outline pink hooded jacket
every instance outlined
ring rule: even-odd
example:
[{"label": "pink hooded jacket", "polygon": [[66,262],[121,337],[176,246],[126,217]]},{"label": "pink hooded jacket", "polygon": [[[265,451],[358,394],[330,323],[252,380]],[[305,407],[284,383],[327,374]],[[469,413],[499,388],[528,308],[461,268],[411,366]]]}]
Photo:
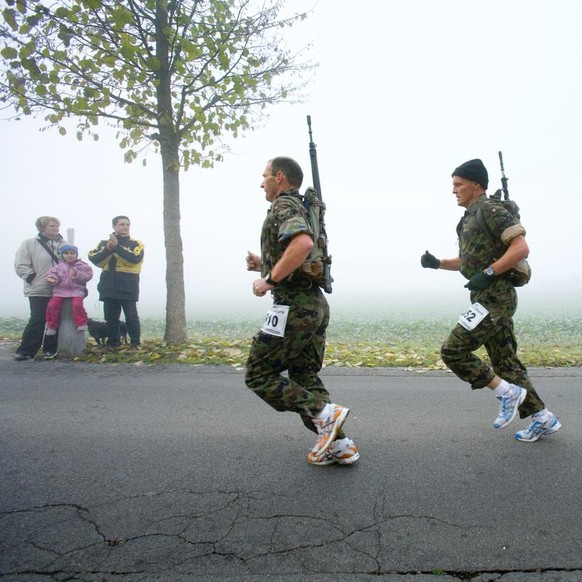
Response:
[{"label": "pink hooded jacket", "polygon": [[[86,284],[93,276],[93,272],[91,266],[81,260],[77,260],[74,264],[67,263],[63,261],[59,263],[49,270],[46,277],[54,277],[57,281],[53,288],[53,296],[64,297],[72,297],[77,296],[82,297],[86,297]],[[71,271],[74,267],[77,271],[77,276],[73,279]]]}]

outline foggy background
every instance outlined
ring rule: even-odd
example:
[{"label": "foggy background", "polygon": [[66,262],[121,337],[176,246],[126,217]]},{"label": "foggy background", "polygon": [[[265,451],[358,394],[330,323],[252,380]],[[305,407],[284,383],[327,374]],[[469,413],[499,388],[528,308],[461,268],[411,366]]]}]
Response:
[{"label": "foggy background", "polygon": [[[229,141],[233,151],[211,171],[194,168],[181,175],[181,227],[184,246],[187,315],[189,319],[263,316],[270,304],[269,298],[255,298],[250,289],[256,274],[245,271],[246,250],[259,251],[260,228],[268,206],[259,183],[267,160],[279,154],[297,158],[306,175],[302,190],[312,183],[306,115],[311,115],[319,165],[335,284],[329,298],[333,315],[356,311],[372,318],[398,310],[423,314],[465,311],[469,298],[461,274],[420,268],[420,255],[427,249],[440,258],[457,255],[455,227],[463,212],[451,191],[451,171],[463,161],[481,157],[490,174],[489,195],[502,186],[497,152],[502,149],[510,195],[519,205],[531,252],[532,282],[519,291],[521,312],[578,309],[582,282],[578,266],[582,251],[579,229],[582,212],[580,176],[582,157],[582,37],[579,33],[582,5],[578,0],[554,2],[527,0],[477,2],[413,0],[405,3],[370,0],[358,3],[339,0],[317,4],[307,22],[290,30],[293,45],[315,44],[309,56],[320,65],[313,73],[306,103],[271,107],[261,126],[243,139]],[[21,121],[0,122],[0,165],[4,217],[0,231],[2,296],[0,317],[27,316],[30,311],[12,262],[22,240],[36,235],[34,220],[43,214],[59,217],[63,236],[73,227],[81,258],[111,231],[111,217],[123,213],[131,217],[131,235],[146,244],[138,309],[142,317],[165,317],[165,265],[162,220],[162,179],[160,158],[151,153],[145,168],[138,162],[127,166],[111,130],[100,127],[101,140],[77,142],[73,130],[64,138],[39,119],[23,117]],[[101,271],[95,268],[85,305],[91,317],[103,317],[95,288]],[[309,10],[314,2],[292,0],[287,10]]]}]

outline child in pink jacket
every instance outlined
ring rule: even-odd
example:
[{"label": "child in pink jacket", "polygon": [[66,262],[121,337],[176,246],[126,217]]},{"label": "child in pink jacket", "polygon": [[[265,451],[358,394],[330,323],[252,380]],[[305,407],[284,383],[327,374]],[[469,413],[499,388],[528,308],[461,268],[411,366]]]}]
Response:
[{"label": "child in pink jacket", "polygon": [[73,319],[78,331],[83,331],[87,329],[88,316],[83,304],[84,298],[87,294],[86,283],[94,276],[91,266],[78,258],[78,248],[68,244],[62,246],[60,250],[63,260],[49,270],[46,279],[53,286],[53,294],[47,306],[46,315],[47,330],[45,335],[53,335],[57,332],[61,310],[65,299],[70,298],[72,303]]}]

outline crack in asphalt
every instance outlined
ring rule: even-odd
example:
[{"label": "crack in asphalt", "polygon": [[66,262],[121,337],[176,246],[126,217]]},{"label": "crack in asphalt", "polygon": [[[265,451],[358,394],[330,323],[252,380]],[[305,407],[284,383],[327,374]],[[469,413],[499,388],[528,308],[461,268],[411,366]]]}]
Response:
[{"label": "crack in asphalt", "polygon": [[[341,526],[334,517],[279,511],[272,513],[261,507],[260,503],[278,503],[279,493],[264,492],[216,491],[198,492],[187,489],[133,495],[87,507],[74,503],[53,503],[21,509],[0,512],[0,526],[10,536],[0,535],[0,541],[5,558],[0,575],[40,575],[57,576],[138,574],[145,572],[191,571],[199,567],[208,574],[221,569],[225,560],[230,564],[227,568],[251,575],[266,567],[270,571],[270,558],[286,558],[295,573],[322,574],[331,570],[331,563],[314,564],[313,553],[326,555],[333,546],[343,546],[339,552],[345,557],[339,566],[341,572],[351,574],[386,573],[381,555],[387,533],[382,526],[401,520],[426,520],[449,527],[471,530],[479,526],[451,523],[431,515],[391,514],[388,508],[387,491],[385,487],[376,498],[370,522],[352,527]],[[22,557],[30,554],[27,558],[35,563],[33,569],[24,566]],[[70,531],[78,535],[74,544],[70,537]],[[210,558],[217,560],[214,565],[207,563]]]}]

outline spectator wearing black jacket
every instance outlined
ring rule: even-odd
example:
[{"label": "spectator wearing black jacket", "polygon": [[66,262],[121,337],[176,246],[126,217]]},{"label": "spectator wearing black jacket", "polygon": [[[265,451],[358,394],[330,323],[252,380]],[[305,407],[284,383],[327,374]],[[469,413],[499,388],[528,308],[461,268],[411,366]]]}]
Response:
[{"label": "spectator wearing black jacket", "polygon": [[130,219],[124,215],[114,217],[112,221],[113,231],[108,239],[100,241],[96,248],[88,253],[89,260],[102,270],[98,285],[99,299],[103,302],[104,316],[107,326],[107,349],[116,350],[120,345],[120,315],[123,310],[132,349],[138,349],[140,344],[140,322],[137,310],[137,303],[139,299],[139,286],[140,274],[144,258],[144,244],[140,241],[130,237]]}]

